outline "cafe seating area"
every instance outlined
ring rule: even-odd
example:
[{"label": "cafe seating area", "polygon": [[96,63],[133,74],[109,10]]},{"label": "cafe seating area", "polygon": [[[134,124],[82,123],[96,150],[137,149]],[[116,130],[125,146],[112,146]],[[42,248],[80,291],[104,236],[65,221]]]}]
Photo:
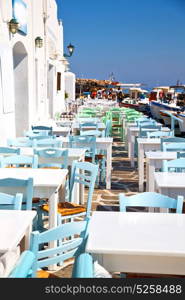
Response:
[{"label": "cafe seating area", "polygon": [[44,120],[34,124],[19,137],[7,137],[7,143],[0,146],[0,277],[11,278],[84,278],[100,278],[165,277],[185,277],[185,242],[183,238],[185,227],[185,208],[184,204],[185,190],[185,139],[176,135],[175,129],[167,126],[132,108],[120,107],[116,102],[97,99],[79,106],[77,112],[58,115],[56,119]]}]

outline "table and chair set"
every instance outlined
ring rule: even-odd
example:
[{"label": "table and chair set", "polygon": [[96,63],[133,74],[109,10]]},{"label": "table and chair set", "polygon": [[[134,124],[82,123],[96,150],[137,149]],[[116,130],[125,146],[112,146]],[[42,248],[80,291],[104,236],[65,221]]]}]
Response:
[{"label": "table and chair set", "polygon": [[[185,242],[183,235],[185,224],[185,215],[183,209],[185,187],[183,183],[185,166],[185,140],[174,137],[174,132],[133,109],[125,108],[111,107],[103,112],[101,117],[96,117],[95,108],[82,106],[74,121],[70,122],[70,129],[66,135],[54,134],[53,126],[34,126],[22,137],[7,140],[7,145],[0,147],[0,209],[0,258],[20,248],[20,253],[10,270],[0,270],[0,276],[12,278],[23,277],[52,277],[52,273],[44,270],[47,266],[49,271],[55,270],[57,265],[62,265],[65,260],[74,258],[72,278],[80,278],[96,277],[97,261],[104,269],[105,273],[98,277],[111,277],[113,272],[120,272],[121,277],[134,273],[139,273],[181,276],[185,274]],[[101,183],[105,185],[106,189],[111,189],[112,145],[114,136],[128,145],[128,154],[131,159],[131,166],[135,168],[135,157],[138,161],[139,181],[139,193],[132,196],[127,196],[123,193],[119,193],[119,211],[106,212],[100,211],[92,212],[92,200],[95,187]],[[141,207],[141,212],[130,211],[130,207]],[[144,171],[146,163],[146,191],[144,191],[145,172]],[[84,202],[84,188],[87,192],[87,200]],[[161,172],[156,172],[157,167]]]}]

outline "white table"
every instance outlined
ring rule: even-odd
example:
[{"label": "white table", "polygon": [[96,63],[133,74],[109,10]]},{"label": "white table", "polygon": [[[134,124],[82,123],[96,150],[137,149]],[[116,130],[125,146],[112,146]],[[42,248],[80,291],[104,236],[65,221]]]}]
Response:
[{"label": "white table", "polygon": [[[128,156],[131,162],[131,167],[134,167],[135,163],[134,159],[135,155],[134,151],[135,145],[135,138],[138,137],[139,131],[139,127],[136,127],[130,126],[127,128],[127,132],[128,148]],[[162,126],[161,131],[169,131],[171,130],[167,127],[163,127]],[[154,131],[154,129],[148,129],[145,131]]]},{"label": "white table", "polygon": [[[0,179],[7,178],[27,179],[31,176],[33,179],[34,197],[45,198],[49,198],[49,228],[56,227],[57,225],[57,213],[58,195],[58,191],[61,186],[65,184],[66,178],[68,171],[67,169],[42,169],[22,168],[0,168]],[[8,194],[8,187],[7,192]]]},{"label": "white table", "polygon": [[170,152],[156,151],[151,151],[149,152],[145,152],[146,158],[146,191],[151,192],[155,191],[154,190],[154,173],[157,168],[161,168],[162,166],[163,160],[172,160],[177,158],[177,152],[173,152],[169,151]]},{"label": "white table", "polygon": [[178,195],[181,195],[185,197],[185,173],[181,173],[165,172],[154,172],[154,174],[155,188],[154,186],[155,191],[173,198],[177,198]]},{"label": "white table", "polygon": [[[112,148],[113,138],[101,138],[97,137],[96,140],[96,149],[101,150],[105,150],[106,152],[106,185],[106,189],[111,189],[111,178],[112,160]],[[62,142],[64,147],[68,147],[69,141],[68,137],[61,137],[60,139]],[[88,145],[87,146],[88,148]]]},{"label": "white table", "polygon": [[185,229],[185,214],[161,213],[114,212],[94,212],[91,219],[89,229],[89,235],[86,247],[86,252],[89,252],[96,256],[101,264],[109,271],[133,272],[144,273],[167,274],[185,275],[185,239],[183,238]]},{"label": "white table", "polygon": [[36,216],[36,212],[34,211],[2,210],[0,210],[0,253],[3,253],[7,251],[15,249],[17,246],[22,240],[24,237],[24,241],[23,250],[29,249],[30,238],[30,234],[32,230],[32,222],[35,216]]},{"label": "white table", "polygon": [[159,138],[150,138],[152,139],[144,138],[138,138],[138,166],[139,184],[139,191],[142,192],[144,191],[144,162],[145,152],[148,151],[154,151],[160,150],[160,147],[161,143]]}]

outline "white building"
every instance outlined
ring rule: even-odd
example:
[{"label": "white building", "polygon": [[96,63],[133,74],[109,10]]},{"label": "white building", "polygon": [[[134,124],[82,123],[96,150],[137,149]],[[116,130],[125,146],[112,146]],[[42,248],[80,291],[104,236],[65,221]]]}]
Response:
[{"label": "white building", "polygon": [[[64,95],[65,93],[65,60],[63,56],[63,28],[62,23],[57,20],[57,6],[55,0],[1,0],[0,3],[0,139],[2,144],[8,137],[23,136],[24,130],[28,130],[33,123],[54,117],[55,113],[65,109]],[[9,22],[12,18],[16,18],[20,26],[17,33],[12,34],[9,29]],[[35,39],[40,36],[44,43],[41,48],[36,47]]]}]

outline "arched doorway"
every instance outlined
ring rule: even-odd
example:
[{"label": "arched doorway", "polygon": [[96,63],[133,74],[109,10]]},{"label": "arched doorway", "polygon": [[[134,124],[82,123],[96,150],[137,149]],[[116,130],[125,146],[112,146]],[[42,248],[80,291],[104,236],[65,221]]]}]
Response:
[{"label": "arched doorway", "polygon": [[23,134],[24,130],[28,130],[29,126],[29,122],[28,117],[29,119],[28,110],[29,112],[28,91],[28,57],[27,52],[24,46],[21,42],[18,42],[14,45],[13,50],[13,54],[14,74],[14,78],[15,100],[15,118],[16,136],[23,136]]}]

